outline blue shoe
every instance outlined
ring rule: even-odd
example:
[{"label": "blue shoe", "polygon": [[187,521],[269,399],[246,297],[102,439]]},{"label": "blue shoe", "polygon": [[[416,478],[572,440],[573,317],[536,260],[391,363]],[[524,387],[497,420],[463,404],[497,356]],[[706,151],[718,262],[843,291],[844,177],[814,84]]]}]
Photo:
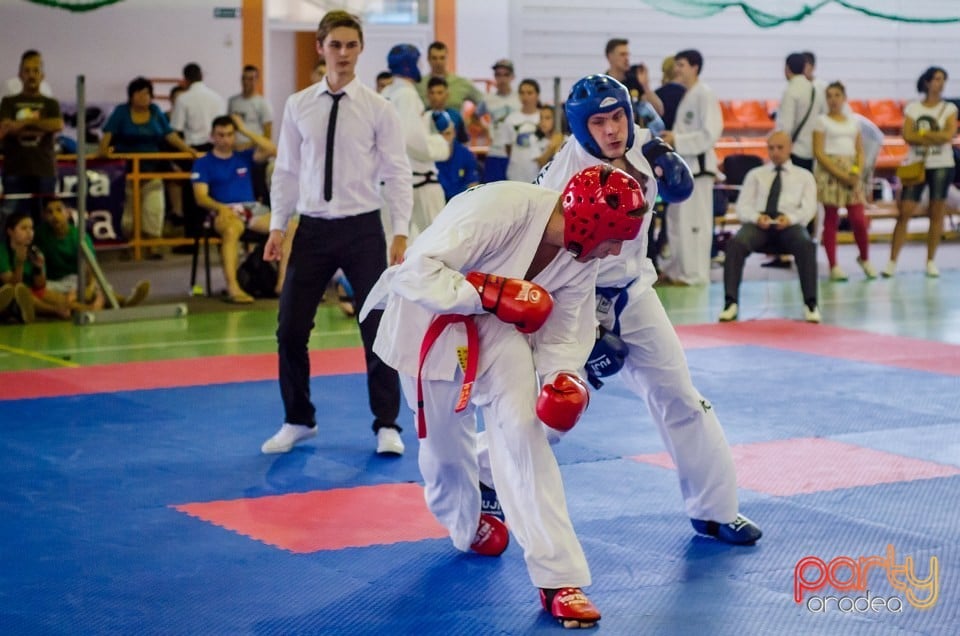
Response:
[{"label": "blue shoe", "polygon": [[736,545],[752,545],[762,537],[762,532],[758,526],[740,513],[733,523],[723,524],[713,521],[691,519],[691,524],[697,533],[713,537],[724,542]]},{"label": "blue shoe", "polygon": [[482,496],[481,507],[481,513],[490,515],[496,517],[501,521],[505,521],[505,516],[502,509],[495,490],[480,482],[481,498]]}]

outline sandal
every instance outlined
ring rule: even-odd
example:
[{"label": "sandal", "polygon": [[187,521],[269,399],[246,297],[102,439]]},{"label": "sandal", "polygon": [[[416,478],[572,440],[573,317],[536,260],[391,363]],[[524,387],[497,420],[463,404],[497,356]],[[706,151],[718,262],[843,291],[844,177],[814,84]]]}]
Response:
[{"label": "sandal", "polygon": [[232,304],[251,304],[255,302],[254,298],[244,292],[241,292],[236,294],[227,294],[222,297],[225,303]]}]

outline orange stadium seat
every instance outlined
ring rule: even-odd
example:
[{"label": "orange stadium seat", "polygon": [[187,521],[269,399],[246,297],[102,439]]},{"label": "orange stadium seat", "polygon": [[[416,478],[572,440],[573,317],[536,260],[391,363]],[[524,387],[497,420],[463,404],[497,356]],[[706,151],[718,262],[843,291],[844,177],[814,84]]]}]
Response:
[{"label": "orange stadium seat", "polygon": [[720,104],[723,117],[724,129],[724,134],[729,134],[742,131],[742,126],[739,120],[732,111],[730,102],[726,100],[720,100]]},{"label": "orange stadium seat", "polygon": [[771,131],[774,127],[774,122],[770,117],[767,111],[765,104],[757,100],[733,100],[730,105],[734,115],[741,123],[743,129],[756,133],[765,133]]},{"label": "orange stadium seat", "polygon": [[899,132],[902,128],[904,121],[904,117],[902,109],[898,102],[892,99],[875,99],[868,102],[870,110],[870,119],[879,127],[885,131],[894,132]]},{"label": "orange stadium seat", "polygon": [[775,119],[775,115],[778,113],[779,109],[780,101],[777,99],[767,99],[764,103],[767,112],[771,119]]},{"label": "orange stadium seat", "polygon": [[865,100],[848,100],[848,104],[853,112],[869,119],[871,119],[871,113],[869,105]]}]

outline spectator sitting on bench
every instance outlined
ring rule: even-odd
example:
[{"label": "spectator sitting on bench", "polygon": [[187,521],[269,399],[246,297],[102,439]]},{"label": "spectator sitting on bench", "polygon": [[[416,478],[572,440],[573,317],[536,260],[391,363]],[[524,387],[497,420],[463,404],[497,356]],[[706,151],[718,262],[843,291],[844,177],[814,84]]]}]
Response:
[{"label": "spectator sitting on bench", "polygon": [[[79,229],[71,221],[70,214],[60,198],[47,199],[42,215],[41,222],[35,232],[35,243],[44,255],[46,263],[47,288],[68,296],[72,294],[77,297],[78,281]],[[130,307],[143,303],[150,291],[150,281],[142,280],[137,283],[129,296],[116,295],[116,299],[121,307]],[[91,274],[91,269],[88,264],[85,268],[86,289],[81,302],[96,303],[106,294]],[[93,255],[93,244],[89,235],[85,234],[84,241],[89,249],[89,253]]]},{"label": "spectator sitting on bench", "polygon": [[[245,229],[267,236],[270,232],[270,210],[255,200],[251,175],[254,162],[262,162],[276,154],[276,146],[268,139],[250,130],[238,116],[223,115],[213,119],[211,135],[212,151],[194,162],[192,178],[194,195],[199,206],[209,211],[215,229],[222,237],[221,258],[227,287],[225,301],[242,304],[254,302],[254,298],[242,289],[237,280],[239,244]],[[276,292],[280,291],[285,273],[290,244],[293,234],[292,228],[287,229]],[[239,151],[235,150],[235,134],[238,130],[254,142],[254,147]]]}]

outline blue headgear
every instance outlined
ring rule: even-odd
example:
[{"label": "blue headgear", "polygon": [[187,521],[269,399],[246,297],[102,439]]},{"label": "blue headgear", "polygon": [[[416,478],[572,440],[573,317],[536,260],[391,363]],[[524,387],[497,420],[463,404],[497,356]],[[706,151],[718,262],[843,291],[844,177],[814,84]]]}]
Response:
[{"label": "blue headgear", "polygon": [[584,77],[575,83],[571,89],[565,105],[565,112],[571,131],[579,143],[591,154],[600,159],[611,159],[602,156],[600,148],[590,133],[587,124],[589,117],[595,114],[611,112],[622,107],[629,123],[626,149],[632,148],[634,141],[634,121],[630,95],[625,86],[615,79],[607,75],[597,74]]},{"label": "blue headgear", "polygon": [[388,68],[392,74],[409,78],[416,82],[420,82],[421,78],[421,74],[417,64],[420,56],[420,52],[417,47],[411,44],[396,44],[389,52],[387,58]]}]

